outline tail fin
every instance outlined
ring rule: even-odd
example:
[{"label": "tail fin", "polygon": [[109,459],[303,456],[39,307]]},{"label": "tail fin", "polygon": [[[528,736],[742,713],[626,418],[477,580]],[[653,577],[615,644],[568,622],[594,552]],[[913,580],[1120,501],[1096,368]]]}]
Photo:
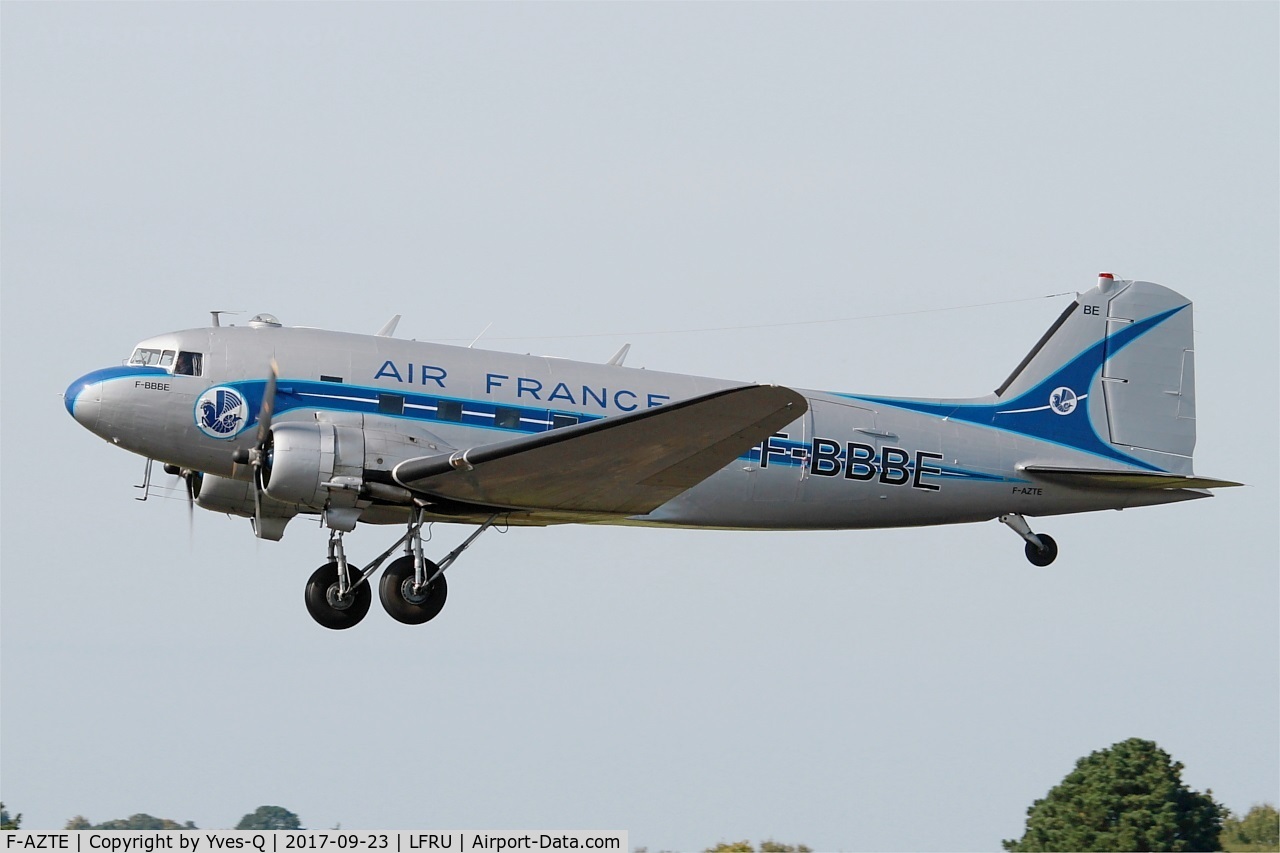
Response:
[{"label": "tail fin", "polygon": [[[1088,399],[1086,409],[1094,437],[1112,448],[1114,457],[1126,456],[1151,469],[1190,475],[1196,437],[1192,302],[1168,288],[1145,281],[1119,281],[1103,273],[1097,286],[1079,295],[995,393],[1006,416],[1047,410],[1055,415],[1070,415],[1082,400]],[[1063,418],[1039,418],[1047,428],[1066,425]]]}]

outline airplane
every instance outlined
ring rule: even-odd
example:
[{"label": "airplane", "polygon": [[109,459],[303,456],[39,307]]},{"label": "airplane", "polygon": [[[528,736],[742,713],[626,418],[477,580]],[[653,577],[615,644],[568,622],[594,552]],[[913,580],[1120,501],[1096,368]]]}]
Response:
[{"label": "airplane", "polygon": [[[1059,553],[1053,537],[1032,530],[1026,518],[1171,503],[1212,496],[1208,489],[1242,484],[1196,476],[1191,469],[1196,431],[1192,303],[1166,286],[1101,274],[1095,286],[1078,295],[1003,383],[984,398],[930,399],[804,390],[624,367],[627,348],[600,364],[396,339],[397,314],[375,336],[287,326],[263,313],[243,325],[213,325],[151,337],[139,343],[125,364],[89,372],[69,385],[64,405],[75,420],[104,440],[146,458],[146,486],[154,460],[185,481],[188,500],[205,509],[248,518],[257,537],[277,541],[297,515],[317,516],[329,532],[327,558],[305,584],[305,604],[317,624],[340,631],[361,622],[371,605],[373,577],[398,547],[406,552],[385,567],[377,587],[387,614],[405,624],[422,624],[439,615],[448,595],[445,572],[479,535],[496,525],[596,524],[711,529],[856,529],[968,523],[997,519],[1019,535],[1030,563],[1047,567]],[[360,524],[404,526],[404,534],[364,568],[347,561],[343,538]],[[477,525],[464,542],[437,562],[424,557],[422,526],[437,521]]]}]

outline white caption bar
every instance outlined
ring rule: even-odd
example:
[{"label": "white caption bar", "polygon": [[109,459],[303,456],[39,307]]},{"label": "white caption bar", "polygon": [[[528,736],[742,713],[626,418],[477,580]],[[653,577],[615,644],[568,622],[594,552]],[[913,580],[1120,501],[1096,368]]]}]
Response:
[{"label": "white caption bar", "polygon": [[295,851],[354,851],[380,853],[411,853],[415,851],[445,851],[449,853],[570,850],[628,852],[628,831],[558,830],[347,831],[337,830],[256,831],[250,830],[80,830],[56,832],[11,831],[3,833],[4,846],[0,853],[43,850],[76,853],[156,853],[160,851],[185,851],[191,853],[288,853]]}]

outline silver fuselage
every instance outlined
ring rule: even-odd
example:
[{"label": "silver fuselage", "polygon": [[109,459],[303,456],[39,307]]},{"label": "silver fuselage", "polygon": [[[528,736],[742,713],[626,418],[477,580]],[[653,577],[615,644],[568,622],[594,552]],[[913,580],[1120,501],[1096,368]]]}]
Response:
[{"label": "silver fuselage", "polygon": [[[92,372],[70,386],[65,405],[78,422],[108,441],[141,456],[220,477],[249,481],[250,470],[231,461],[234,452],[254,445],[256,415],[272,360],[279,374],[274,423],[324,421],[361,433],[360,466],[375,478],[406,459],[487,444],[587,420],[618,415],[744,384],[725,380],[348,333],[267,325],[201,328],[170,333],[141,342],[140,348],[201,353],[200,375],[176,375],[171,368],[128,365]],[[771,529],[846,529],[976,522],[1009,513],[1038,516],[1172,502],[1206,495],[1197,490],[1088,490],[1038,481],[1022,473],[1025,466],[1167,470],[1147,454],[1132,458],[1076,440],[1055,440],[1051,428],[1021,429],[1012,417],[1037,417],[1056,425],[1036,397],[1023,415],[1000,409],[996,396],[962,400],[907,400],[802,390],[809,411],[779,433],[704,481],[643,516],[579,519],[553,513],[524,512],[512,522],[533,524],[579,521],[636,525]],[[198,403],[218,387],[234,389],[246,401],[245,414],[222,434],[203,428]],[[1100,396],[1097,375],[1081,381],[1079,410],[1060,419],[1064,430],[1103,432],[1105,415],[1086,398]],[[404,522],[408,509],[374,500],[359,519],[374,523]],[[298,512],[319,512],[319,507],[295,507]]]}]

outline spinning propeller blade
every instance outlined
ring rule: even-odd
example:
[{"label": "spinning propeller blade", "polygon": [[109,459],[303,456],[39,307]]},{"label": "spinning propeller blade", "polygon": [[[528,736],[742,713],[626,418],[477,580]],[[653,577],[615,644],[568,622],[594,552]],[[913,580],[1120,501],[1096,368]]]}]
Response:
[{"label": "spinning propeller blade", "polygon": [[278,365],[273,358],[270,363],[270,369],[258,418],[257,444],[260,449],[264,448],[268,439],[274,409],[278,375]]},{"label": "spinning propeller blade", "polygon": [[262,516],[261,501],[261,494],[265,489],[264,473],[271,436],[270,430],[272,417],[274,412],[278,373],[278,365],[274,358],[270,361],[270,368],[258,417],[258,425],[256,446],[250,454],[249,460],[253,470],[254,520],[255,533],[260,533]]},{"label": "spinning propeller blade", "polygon": [[163,469],[166,474],[177,477],[183,481],[185,487],[188,523],[189,540],[193,538],[194,522],[194,509],[195,501],[199,494],[203,472],[187,468],[182,468],[173,464],[165,464]]},{"label": "spinning propeller blade", "polygon": [[194,531],[194,506],[200,490],[202,472],[191,470],[184,470],[181,475],[186,486],[189,539],[193,539]]}]

